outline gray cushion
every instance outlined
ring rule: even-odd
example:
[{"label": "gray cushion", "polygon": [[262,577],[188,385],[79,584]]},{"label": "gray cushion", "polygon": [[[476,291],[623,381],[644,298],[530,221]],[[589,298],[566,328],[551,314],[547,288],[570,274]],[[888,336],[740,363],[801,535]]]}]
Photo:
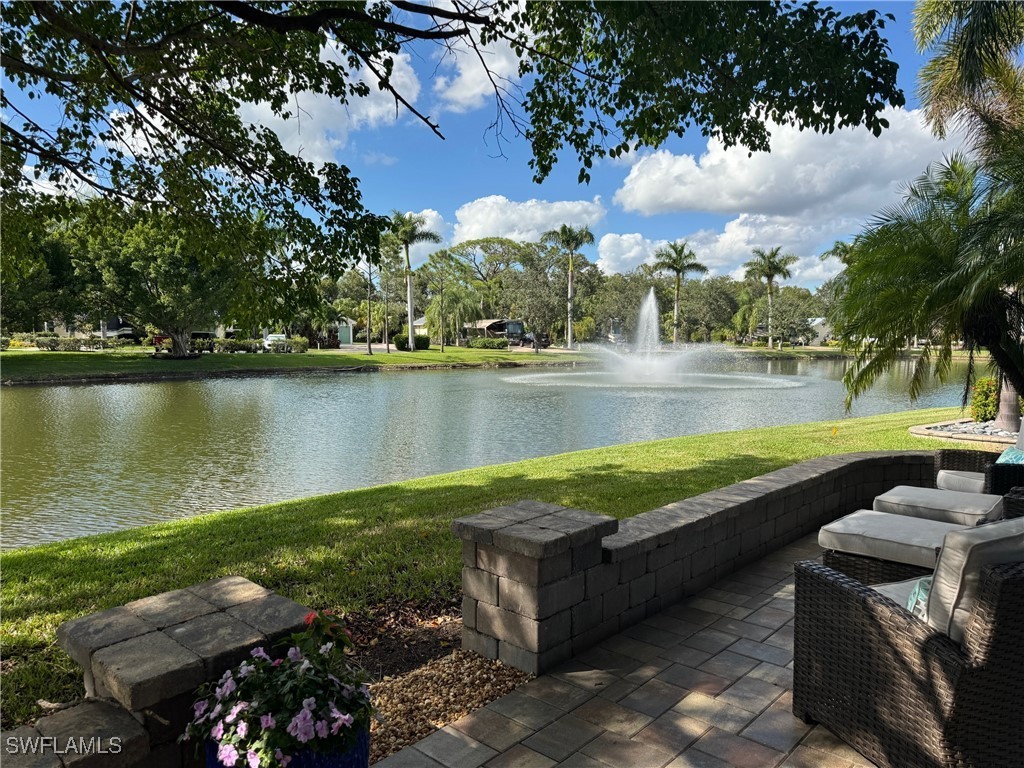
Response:
[{"label": "gray cushion", "polygon": [[877,511],[969,526],[1001,518],[1003,513],[1003,496],[908,486],[898,486],[874,499],[873,509]]},{"label": "gray cushion", "polygon": [[819,532],[818,542],[824,548],[932,569],[935,565],[937,551],[947,533],[965,528],[961,525],[901,515],[896,515],[869,510],[861,510],[822,527]]},{"label": "gray cushion", "polygon": [[984,526],[953,531],[946,534],[936,568],[928,602],[928,624],[949,635],[953,640],[960,642],[978,592],[981,568],[985,566],[1024,561],[1024,517],[991,523]]},{"label": "gray cushion", "polygon": [[936,479],[936,485],[938,489],[973,493],[984,493],[985,477],[984,473],[953,470],[939,470]]}]

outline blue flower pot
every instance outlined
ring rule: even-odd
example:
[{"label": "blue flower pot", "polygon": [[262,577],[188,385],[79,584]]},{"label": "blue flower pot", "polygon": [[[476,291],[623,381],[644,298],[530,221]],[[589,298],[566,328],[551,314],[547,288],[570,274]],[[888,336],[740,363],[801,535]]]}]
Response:
[{"label": "blue flower pot", "polygon": [[[355,743],[345,753],[316,752],[309,750],[304,750],[291,754],[292,759],[287,768],[368,768],[370,739],[368,730],[364,730],[359,734]],[[217,743],[207,740],[206,745],[206,768],[223,768],[217,757]],[[240,759],[237,766],[247,766],[244,760]]]}]

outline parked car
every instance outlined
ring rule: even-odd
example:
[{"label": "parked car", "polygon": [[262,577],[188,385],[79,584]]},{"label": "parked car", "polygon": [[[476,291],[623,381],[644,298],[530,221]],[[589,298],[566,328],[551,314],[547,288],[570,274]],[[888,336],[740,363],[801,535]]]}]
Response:
[{"label": "parked car", "polygon": [[[520,342],[520,346],[526,346],[530,347],[534,346],[535,333],[525,333]],[[538,344],[541,348],[545,348],[549,347],[551,343],[550,338],[547,334],[539,333],[536,337]]]},{"label": "parked car", "polygon": [[287,342],[287,334],[269,334],[263,341],[263,346],[265,350],[270,350],[272,347],[275,341]]}]

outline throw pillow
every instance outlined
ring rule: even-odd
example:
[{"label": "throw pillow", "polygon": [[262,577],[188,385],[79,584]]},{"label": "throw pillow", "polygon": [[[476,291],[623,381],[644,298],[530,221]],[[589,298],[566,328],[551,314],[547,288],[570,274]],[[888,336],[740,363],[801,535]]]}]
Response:
[{"label": "throw pillow", "polygon": [[927,601],[932,582],[932,576],[919,579],[914,586],[908,598],[907,607],[908,611],[923,621],[927,621]]},{"label": "throw pillow", "polygon": [[1015,447],[1011,447],[1004,450],[996,460],[996,464],[1024,464],[1024,450]]}]

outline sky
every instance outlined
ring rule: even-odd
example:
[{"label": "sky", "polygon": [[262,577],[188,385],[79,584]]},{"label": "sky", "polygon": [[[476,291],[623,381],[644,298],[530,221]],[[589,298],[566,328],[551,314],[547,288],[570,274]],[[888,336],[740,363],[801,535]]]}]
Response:
[{"label": "sky", "polygon": [[[595,163],[590,184],[578,184],[576,159],[567,156],[542,184],[533,183],[528,142],[508,128],[500,147],[490,127],[497,111],[493,92],[480,64],[467,55],[442,56],[436,47],[420,47],[398,55],[392,81],[419,110],[438,123],[443,141],[381,91],[344,106],[316,94],[293,94],[301,117],[284,123],[258,104],[244,108],[242,117],[274,127],[286,147],[310,160],[345,163],[359,179],[365,206],[385,215],[393,209],[420,214],[445,242],[414,247],[413,264],[422,263],[433,250],[470,239],[495,235],[530,241],[563,223],[589,226],[597,241],[582,252],[607,273],[631,271],[667,242],[685,239],[712,275],[740,276],[753,247],[778,247],[799,257],[790,283],[813,289],[840,269],[836,260],[822,261],[818,256],[836,240],[852,238],[879,209],[898,200],[902,186],[960,145],[957,136],[939,142],[924,123],[916,97],[917,72],[927,58],[916,52],[911,30],[912,2],[900,3],[833,3],[846,14],[873,7],[896,16],[885,28],[908,105],[885,114],[891,126],[877,138],[861,126],[823,135],[788,127],[773,127],[771,152],[751,155],[742,146],[728,150],[694,130],[655,149]],[[517,61],[509,49],[499,46],[487,51],[492,71],[515,80]]]}]

